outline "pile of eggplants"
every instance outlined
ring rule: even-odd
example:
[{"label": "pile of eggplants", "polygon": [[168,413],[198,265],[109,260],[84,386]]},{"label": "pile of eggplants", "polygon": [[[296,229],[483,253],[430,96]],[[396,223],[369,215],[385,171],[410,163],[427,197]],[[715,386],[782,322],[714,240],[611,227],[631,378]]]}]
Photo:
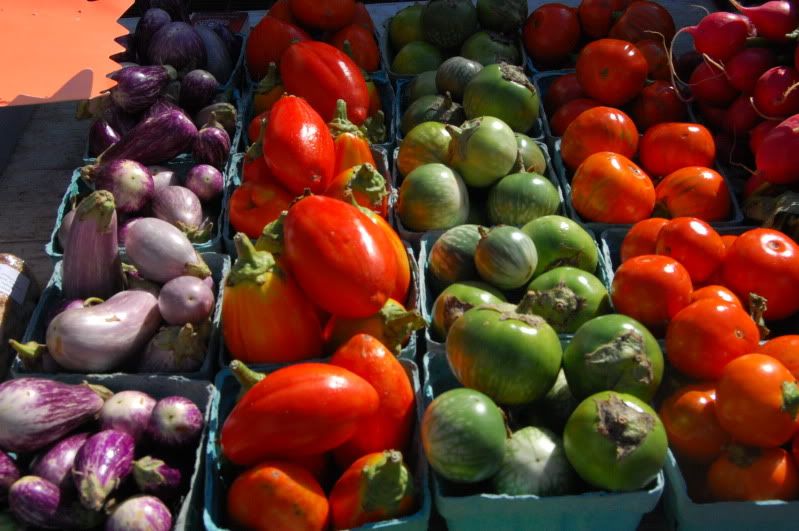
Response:
[{"label": "pile of eggplants", "polygon": [[21,378],[0,383],[0,507],[7,506],[6,518],[10,515],[18,524],[35,528],[78,530],[103,527],[108,530],[129,531],[146,528],[155,531],[167,531],[173,528],[173,518],[188,490],[197,448],[205,425],[203,413],[193,401],[181,396],[168,396],[158,400],[142,391],[128,390],[115,393],[102,386],[85,384],[75,385],[39,378]]}]

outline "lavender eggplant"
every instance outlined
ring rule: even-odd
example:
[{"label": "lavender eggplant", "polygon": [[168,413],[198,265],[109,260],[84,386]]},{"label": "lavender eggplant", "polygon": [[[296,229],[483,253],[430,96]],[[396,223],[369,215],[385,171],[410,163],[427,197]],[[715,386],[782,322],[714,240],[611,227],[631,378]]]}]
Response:
[{"label": "lavender eggplant", "polygon": [[215,113],[212,113],[212,118],[199,132],[194,142],[192,152],[195,162],[208,164],[217,168],[221,169],[225,166],[230,152],[231,144],[230,136],[218,121],[216,121]]},{"label": "lavender eggplant", "polygon": [[226,83],[231,76],[234,67],[234,63],[226,44],[215,31],[210,28],[200,25],[194,27],[202,40],[206,51],[206,62],[205,69],[211,73],[221,83]]},{"label": "lavender eggplant", "polygon": [[197,325],[189,324],[182,326],[171,326],[162,328],[149,343],[145,351],[140,357],[137,367],[137,371],[143,373],[161,373],[194,372],[201,368],[206,355],[211,326],[209,321]]},{"label": "lavender eggplant", "polygon": [[176,79],[177,75],[174,68],[168,65],[142,66],[128,67],[112,73],[109,77],[117,82],[116,86],[111,89],[111,96],[114,103],[125,112],[132,113],[138,113],[146,110],[154,104],[163,90],[170,81]]},{"label": "lavender eggplant", "polygon": [[143,495],[129,498],[115,508],[106,522],[105,531],[170,531],[172,527],[172,517],[170,511],[162,501],[153,496]]},{"label": "lavender eggplant", "polygon": [[118,291],[121,283],[121,269],[118,251],[117,228],[117,220],[114,197],[110,192],[101,190],[94,192],[81,201],[77,208],[64,251],[62,267],[62,288],[64,297],[69,298],[107,297]]},{"label": "lavender eggplant", "polygon": [[144,278],[133,265],[127,264],[123,264],[123,271],[125,278],[125,285],[127,290],[143,291],[151,294],[157,298],[160,293],[161,285]]},{"label": "lavender eggplant", "polygon": [[176,21],[162,26],[152,37],[148,47],[147,56],[151,64],[170,65],[180,72],[186,72],[198,68],[203,68],[206,64],[207,54],[202,38],[192,26],[184,22]]},{"label": "lavender eggplant", "polygon": [[180,99],[181,105],[186,108],[192,110],[199,109],[209,104],[218,86],[217,78],[211,73],[205,70],[197,69],[186,74],[181,80]]},{"label": "lavender eggplant", "polygon": [[69,310],[55,317],[47,328],[46,339],[48,350],[58,364],[70,370],[85,372],[104,372],[117,368],[142,349],[158,329],[161,320],[156,297],[144,291],[127,290],[116,294],[101,304],[93,306]]},{"label": "lavender eggplant", "polygon": [[0,502],[4,502],[7,497],[8,491],[12,484],[20,478],[20,471],[13,459],[1,450],[0,452]]},{"label": "lavender eggplant", "polygon": [[89,155],[94,157],[98,156],[109,147],[120,140],[122,136],[104,119],[100,118],[94,120],[91,125],[89,131],[89,144],[88,142]]},{"label": "lavender eggplant", "polygon": [[189,445],[197,441],[204,426],[203,414],[197,406],[189,399],[179,396],[171,396],[160,400],[156,405],[151,416],[148,428],[148,435],[157,443],[169,447],[177,447]]},{"label": "lavender eggplant", "polygon": [[104,430],[88,438],[76,455],[72,476],[82,505],[91,510],[100,510],[108,498],[131,472],[134,455],[135,440],[129,434],[114,430]]},{"label": "lavender eggplant", "polygon": [[56,516],[61,499],[61,494],[59,488],[51,482],[36,476],[28,475],[19,479],[10,487],[8,496],[10,509],[17,519],[27,525],[49,529],[57,529]]},{"label": "lavender eggplant", "polygon": [[206,164],[199,164],[192,167],[187,173],[185,179],[185,186],[197,195],[200,200],[205,202],[209,202],[220,196],[224,187],[224,181],[222,173],[212,165]]},{"label": "lavender eggplant", "polygon": [[194,117],[194,123],[198,128],[202,128],[213,119],[220,123],[228,134],[231,135],[235,132],[237,119],[237,112],[235,107],[228,102],[217,102],[209,105],[200,110]]},{"label": "lavender eggplant", "polygon": [[133,478],[140,491],[147,494],[152,494],[168,499],[174,497],[181,482],[181,474],[179,469],[171,467],[163,461],[149,456],[146,456],[133,463]]},{"label": "lavender eggplant", "polygon": [[153,178],[155,192],[167,186],[173,186],[180,185],[180,181],[175,172],[166,168],[159,166],[151,166],[149,169]]},{"label": "lavender eggplant", "polygon": [[144,278],[157,282],[165,283],[179,276],[188,275],[203,278],[210,276],[210,270],[186,236],[176,227],[165,221],[155,218],[143,218],[130,228],[126,242],[126,251],[130,260]]},{"label": "lavender eggplant", "polygon": [[137,442],[145,432],[153,409],[156,404],[156,400],[145,393],[139,391],[129,390],[116,393],[106,401],[100,413],[100,421],[101,429],[106,430],[111,429],[127,433]]},{"label": "lavender eggplant", "polygon": [[148,48],[153,35],[162,27],[173,20],[165,10],[158,8],[149,8],[142,16],[139,20],[136,26],[134,36],[133,46],[139,61],[146,61]]},{"label": "lavender eggplant", "polygon": [[124,247],[127,236],[127,234],[131,226],[135,223],[142,218],[133,217],[119,224],[117,232],[118,236],[118,244]]},{"label": "lavender eggplant", "polygon": [[210,288],[200,279],[190,276],[180,276],[166,283],[159,294],[159,310],[164,320],[171,325],[183,325],[189,323],[199,323],[209,318],[214,305],[214,295]]},{"label": "lavender eggplant", "polygon": [[117,211],[121,213],[130,214],[140,211],[147,205],[154,195],[154,181],[147,167],[135,160],[119,159],[103,163],[93,168],[92,172],[85,177],[93,182],[97,190],[107,190],[112,192]]},{"label": "lavender eggplant", "polygon": [[202,207],[199,199],[190,189],[180,186],[169,186],[160,190],[152,200],[152,211],[154,216],[173,225],[186,234],[191,242],[203,242],[209,239],[213,226],[210,221],[204,221],[202,215]]},{"label": "lavender eggplant", "polygon": [[63,492],[70,492],[74,487],[72,476],[72,470],[77,453],[89,437],[91,433],[86,432],[73,435],[61,440],[44,453],[37,457],[30,470],[34,475],[42,478],[54,484]]},{"label": "lavender eggplant", "polygon": [[58,230],[57,237],[62,250],[66,248],[66,245],[68,241],[68,235],[74,220],[75,212],[74,208],[67,212],[62,219],[61,225]]},{"label": "lavender eggplant", "polygon": [[7,451],[20,452],[32,452],[50,444],[97,415],[103,406],[104,400],[92,387],[85,385],[71,385],[47,379],[33,378],[20,378],[0,383],[0,448]]}]

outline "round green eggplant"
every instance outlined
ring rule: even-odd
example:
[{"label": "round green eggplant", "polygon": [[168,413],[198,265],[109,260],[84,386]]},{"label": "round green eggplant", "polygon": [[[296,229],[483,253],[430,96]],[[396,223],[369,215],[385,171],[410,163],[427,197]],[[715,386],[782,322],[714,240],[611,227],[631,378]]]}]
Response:
[{"label": "round green eggplant", "polygon": [[401,141],[396,161],[398,169],[403,176],[407,175],[416,168],[424,164],[435,163],[448,164],[452,137],[445,124],[430,121],[422,123],[413,128]]},{"label": "round green eggplant", "polygon": [[514,173],[501,178],[489,191],[487,203],[488,218],[492,225],[512,225],[520,227],[537,218],[556,213],[560,205],[560,196],[557,188],[544,176],[534,173]]},{"label": "round green eggplant", "polygon": [[461,105],[454,102],[450,94],[448,93],[444,96],[439,95],[427,96],[423,96],[412,103],[405,112],[402,117],[400,126],[403,135],[408,134],[413,128],[422,123],[429,121],[434,121],[452,125],[460,124],[464,121],[465,115]]},{"label": "round green eggplant", "polygon": [[397,210],[401,222],[406,229],[419,232],[449,228],[463,224],[466,220],[469,208],[468,193],[460,176],[450,168],[438,163],[421,165],[407,175],[400,186]]},{"label": "round green eggplant", "polygon": [[543,150],[533,139],[528,136],[521,133],[515,133],[517,144],[523,163],[525,171],[544,175],[547,168],[546,158]]},{"label": "round green eggplant", "polygon": [[554,383],[561,365],[562,351],[558,335],[540,316],[517,314],[513,305],[499,304],[492,306],[483,306],[470,309],[454,322],[447,333],[446,344],[447,359],[454,375],[462,385],[483,392],[499,404],[510,405],[524,404],[543,397]]},{"label": "round green eggplant", "polygon": [[557,215],[551,215],[538,218],[524,225],[521,230],[531,238],[535,244],[539,256],[538,265],[534,274],[535,277],[555,267],[568,266],[576,267],[593,274],[597,271],[598,257],[598,250],[595,242],[591,235],[576,222],[568,218]]},{"label": "round green eggplant", "polygon": [[415,77],[407,85],[406,91],[407,97],[407,102],[411,103],[426,95],[437,95],[438,93],[436,82],[436,70],[429,70],[421,73]]},{"label": "round green eggplant", "polygon": [[477,279],[478,275],[474,261],[477,245],[481,237],[477,224],[464,224],[450,229],[445,232],[434,242],[429,251],[428,271],[432,282],[438,287],[443,288],[455,282]]},{"label": "round green eggplant", "polygon": [[648,402],[654,397],[662,379],[664,364],[662,351],[657,341],[644,325],[629,317],[617,313],[597,317],[583,324],[577,331],[564,352],[563,367],[572,392],[580,399],[598,392],[609,390],[630,394]]},{"label": "round green eggplant", "polygon": [[466,39],[478,30],[477,10],[470,0],[430,0],[423,9],[421,16],[421,22],[423,34],[426,41],[443,49],[458,49]]},{"label": "round green eggplant", "polygon": [[505,63],[516,65],[521,65],[521,55],[516,40],[504,34],[492,32],[480,31],[471,36],[463,45],[461,49],[461,55],[466,58],[485,66],[494,64]]},{"label": "round green eggplant", "polygon": [[424,41],[421,22],[421,16],[423,9],[423,5],[419,4],[414,4],[399,11],[391,18],[388,29],[390,42],[394,50],[399,50],[412,41]]},{"label": "round green eggplant", "polygon": [[531,312],[544,318],[559,333],[573,333],[582,325],[595,317],[609,313],[611,310],[608,291],[599,279],[590,273],[574,267],[565,266],[553,269],[535,278],[528,286],[528,292],[525,299]]},{"label": "round green eggplant", "polygon": [[528,9],[527,0],[477,0],[477,6],[478,19],[481,27],[493,31],[505,33],[514,34],[518,32],[528,17]]},{"label": "round green eggplant", "polygon": [[402,75],[416,75],[428,71],[437,69],[443,61],[443,57],[441,51],[434,46],[426,42],[420,41],[414,41],[405,45],[396,55],[391,65],[391,69],[394,73]]},{"label": "round green eggplant", "polygon": [[[449,92],[454,100],[458,102],[462,101],[465,88],[471,80],[474,77],[482,70],[483,66],[479,63],[463,57],[456,56],[450,58],[443,62],[436,72],[436,84],[438,93],[442,94]],[[465,121],[465,117],[461,122]]]},{"label": "round green eggplant", "polygon": [[523,286],[531,279],[536,268],[538,258],[535,245],[531,239],[518,228],[507,226],[498,226],[484,233],[477,246],[475,254],[475,262],[478,273],[487,282],[503,290],[512,290]]},{"label": "round green eggplant", "polygon": [[510,127],[499,119],[489,116],[484,116],[466,122],[459,128],[449,126],[448,130],[453,138],[450,148],[450,164],[459,171],[468,185],[474,187],[487,187],[506,175],[513,169],[518,157],[518,148],[514,134]]},{"label": "round green eggplant", "polygon": [[515,131],[524,133],[532,129],[539,117],[540,109],[540,102],[538,92],[525,75],[521,67],[505,64],[496,64],[484,67],[478,75],[474,77],[466,88],[464,96],[464,106],[467,117],[471,119],[480,116],[493,116],[502,120]]},{"label": "round green eggplant", "polygon": [[[430,333],[433,340],[444,341],[451,325],[470,307],[475,307],[488,304],[496,304],[506,302],[505,296],[494,287],[482,282],[472,281],[464,281],[449,285],[436,299],[432,307]],[[447,302],[451,296],[460,304],[453,304]]]},{"label": "round green eggplant", "polygon": [[582,401],[568,420],[564,432],[564,445],[567,457],[580,477],[594,487],[612,492],[641,490],[646,487],[656,478],[662,468],[666,458],[668,447],[667,437],[663,424],[653,409],[643,401],[631,395],[609,391],[605,391],[591,396]]}]

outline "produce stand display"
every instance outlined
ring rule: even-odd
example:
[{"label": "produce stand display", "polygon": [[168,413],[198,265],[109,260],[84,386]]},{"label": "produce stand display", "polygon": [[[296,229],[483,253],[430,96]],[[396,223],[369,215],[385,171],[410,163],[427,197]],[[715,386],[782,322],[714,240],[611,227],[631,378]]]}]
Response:
[{"label": "produce stand display", "polygon": [[[133,530],[344,529],[794,529],[799,510],[799,234],[798,225],[799,3],[780,0],[759,8],[734,2],[649,0],[433,0],[371,4],[347,1],[276,0],[268,12],[186,13],[182,2],[169,0],[128,21],[114,90],[77,106],[76,118],[92,121],[52,223],[45,250],[54,268],[19,338],[0,388],[0,527]],[[0,330],[24,277],[0,261]],[[146,509],[153,516],[145,525],[130,516]]]}]

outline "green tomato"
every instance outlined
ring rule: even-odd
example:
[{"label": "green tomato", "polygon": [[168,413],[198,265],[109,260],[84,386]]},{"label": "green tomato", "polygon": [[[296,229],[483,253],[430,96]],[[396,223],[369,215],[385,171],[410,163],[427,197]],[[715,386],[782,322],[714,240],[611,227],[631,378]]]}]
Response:
[{"label": "green tomato", "polygon": [[444,341],[450,327],[463,311],[454,310],[454,314],[448,314],[446,302],[448,297],[454,297],[459,301],[473,307],[489,304],[497,304],[506,302],[505,296],[493,287],[483,282],[465,281],[449,285],[436,299],[432,307],[430,331],[432,338],[439,341]]}]

